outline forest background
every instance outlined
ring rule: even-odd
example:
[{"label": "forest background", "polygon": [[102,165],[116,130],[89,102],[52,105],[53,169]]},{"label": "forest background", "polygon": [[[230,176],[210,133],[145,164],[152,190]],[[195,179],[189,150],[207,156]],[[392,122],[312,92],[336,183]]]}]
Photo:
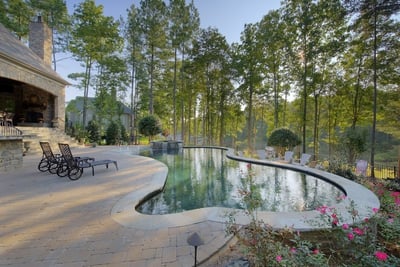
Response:
[{"label": "forest background", "polygon": [[29,22],[39,13],[53,30],[54,55],[53,66],[57,70],[57,55],[68,52],[81,65],[84,71],[68,75],[83,92],[84,105],[81,125],[86,125],[87,101],[90,91],[94,91],[96,118],[99,122],[110,121],[122,112],[118,103],[122,102],[131,107],[132,119],[128,133],[134,138],[138,137],[137,122],[146,115],[156,115],[162,123],[163,134],[190,144],[219,145],[250,151],[264,148],[272,131],[284,127],[289,128],[301,137],[302,143],[297,152],[313,154],[317,161],[339,157],[350,164],[361,158],[368,160],[373,168],[375,161],[393,163],[399,158],[400,116],[400,49],[399,0],[283,0],[280,8],[269,12],[258,22],[244,25],[239,42],[228,44],[225,37],[215,28],[201,28],[198,10],[192,1],[176,0],[141,0],[139,5],[127,7],[126,17],[117,19],[104,15],[103,7],[92,0],[82,1],[69,16],[64,0],[0,0],[0,22],[21,40],[27,42]]}]

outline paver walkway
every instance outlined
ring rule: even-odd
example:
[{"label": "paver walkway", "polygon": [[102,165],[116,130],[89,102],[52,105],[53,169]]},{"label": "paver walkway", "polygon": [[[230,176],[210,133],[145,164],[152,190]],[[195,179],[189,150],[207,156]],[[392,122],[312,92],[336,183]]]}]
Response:
[{"label": "paver walkway", "polygon": [[87,168],[82,177],[76,181],[37,171],[40,155],[24,156],[24,167],[11,173],[0,173],[0,266],[42,266],[133,266],[138,267],[159,266],[194,266],[194,249],[187,244],[187,238],[196,231],[206,244],[198,248],[198,260],[202,261],[208,258],[227,241],[222,223],[208,221],[181,227],[162,228],[155,230],[140,230],[133,227],[125,227],[114,221],[110,215],[111,208],[124,196],[135,190],[140,190],[150,176],[164,169],[162,164],[149,158],[132,155],[120,151],[115,147],[98,147],[72,150],[75,156],[93,156],[97,159],[114,159],[118,161],[119,172],[112,166],[108,169],[98,166],[94,177]]}]

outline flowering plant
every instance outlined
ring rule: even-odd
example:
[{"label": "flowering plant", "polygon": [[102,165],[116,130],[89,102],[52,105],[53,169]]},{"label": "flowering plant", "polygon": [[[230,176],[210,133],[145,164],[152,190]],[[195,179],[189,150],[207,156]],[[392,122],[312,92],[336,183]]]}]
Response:
[{"label": "flowering plant", "polygon": [[[400,235],[400,193],[388,191],[378,185],[374,190],[380,198],[382,206],[379,210],[376,206],[371,209],[373,215],[369,218],[360,218],[355,204],[352,200],[346,210],[353,220],[353,224],[344,223],[343,218],[348,214],[339,214],[335,207],[321,206],[316,209],[319,214],[319,219],[313,223],[320,226],[327,225],[332,227],[326,229],[303,233],[297,232],[292,229],[285,229],[277,230],[257,219],[257,216],[250,216],[251,223],[241,228],[237,226],[232,218],[228,224],[228,232],[236,236],[253,266],[375,266],[400,266],[400,249],[399,245]],[[243,199],[248,203],[243,207],[250,207],[246,214],[250,215],[256,211],[254,207],[258,205],[258,199],[254,203],[251,199],[251,186],[248,185],[242,189]],[[253,179],[251,178],[246,180],[250,185]],[[387,245],[392,243],[394,248]],[[343,195],[342,200],[347,199]]]}]

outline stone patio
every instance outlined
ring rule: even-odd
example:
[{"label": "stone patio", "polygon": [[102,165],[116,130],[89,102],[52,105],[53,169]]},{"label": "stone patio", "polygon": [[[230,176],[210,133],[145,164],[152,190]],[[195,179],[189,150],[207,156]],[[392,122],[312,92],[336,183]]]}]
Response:
[{"label": "stone patio", "polygon": [[[23,267],[46,266],[156,266],[194,266],[194,248],[187,244],[187,238],[196,231],[206,244],[198,248],[198,262],[203,261],[211,256],[230,239],[225,236],[224,224],[219,222],[205,221],[189,225],[176,227],[162,227],[149,230],[137,229],[133,226],[127,227],[123,226],[111,218],[111,211],[114,205],[127,194],[143,188],[153,176],[166,172],[166,166],[152,159],[121,152],[118,147],[98,147],[73,150],[74,155],[86,156],[93,155],[98,159],[114,159],[118,161],[119,169],[97,167],[95,177],[87,169],[81,178],[76,181],[37,171],[37,165],[41,156],[37,155],[24,157],[24,167],[11,173],[0,173],[0,266],[19,266]],[[149,215],[148,221],[153,220]]]}]

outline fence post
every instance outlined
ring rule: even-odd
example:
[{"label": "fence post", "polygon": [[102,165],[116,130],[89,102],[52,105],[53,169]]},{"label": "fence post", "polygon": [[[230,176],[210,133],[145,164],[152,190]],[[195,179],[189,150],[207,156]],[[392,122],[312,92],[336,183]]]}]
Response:
[{"label": "fence post", "polygon": [[397,179],[398,177],[400,180],[400,158],[398,161],[397,175]]}]

